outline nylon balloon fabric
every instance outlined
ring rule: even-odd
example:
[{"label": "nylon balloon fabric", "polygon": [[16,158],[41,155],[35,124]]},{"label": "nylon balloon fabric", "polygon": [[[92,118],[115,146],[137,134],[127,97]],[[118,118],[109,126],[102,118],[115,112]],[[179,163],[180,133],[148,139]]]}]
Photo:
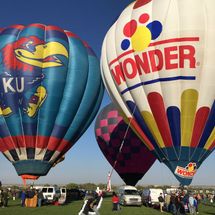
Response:
[{"label": "nylon balloon fabric", "polygon": [[215,15],[213,9],[215,5],[215,0],[193,0],[189,1],[183,0],[137,0],[126,8],[106,34],[103,44],[101,61],[102,75],[106,88],[114,101],[121,109],[131,123],[131,127],[140,137],[145,144],[156,156],[159,160],[167,165],[182,185],[189,185],[201,164],[213,151],[215,147],[215,68],[214,60],[215,48]]},{"label": "nylon balloon fabric", "polygon": [[19,25],[11,26],[1,29],[0,34],[0,144],[0,150],[13,164],[19,176],[28,175],[39,176],[46,175],[53,164],[57,163],[62,157],[73,145],[84,132],[93,120],[100,105],[103,95],[103,86],[100,73],[99,63],[94,53],[87,43],[83,41],[71,32],[67,31],[55,26],[48,26],[41,24],[31,24],[27,26]]},{"label": "nylon balloon fabric", "polygon": [[98,144],[104,156],[126,184],[129,185],[135,186],[137,182],[141,179],[152,166],[156,159],[154,156],[146,147],[136,135],[128,126],[124,121],[122,117],[113,102],[102,109],[97,117],[95,127],[95,133]]}]

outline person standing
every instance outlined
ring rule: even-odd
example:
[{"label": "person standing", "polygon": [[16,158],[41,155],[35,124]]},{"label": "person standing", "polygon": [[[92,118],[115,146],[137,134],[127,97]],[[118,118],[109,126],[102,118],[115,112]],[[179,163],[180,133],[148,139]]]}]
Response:
[{"label": "person standing", "polygon": [[2,208],[3,204],[3,192],[0,188],[0,205]]},{"label": "person standing", "polygon": [[3,197],[3,206],[1,207],[7,207],[8,205],[8,201],[9,199],[8,190],[6,189],[2,191],[4,192],[2,193]]},{"label": "person standing", "polygon": [[163,194],[161,192],[160,195],[158,198],[159,203],[160,207],[160,212],[163,212],[164,202]]},{"label": "person standing", "polygon": [[112,210],[114,211],[119,210],[119,198],[115,192],[113,192],[112,199],[113,206]]},{"label": "person standing", "polygon": [[195,199],[193,195],[191,194],[189,198],[189,202],[188,205],[189,211],[191,215],[196,215],[195,203]]},{"label": "person standing", "polygon": [[39,207],[41,207],[42,206],[43,194],[42,190],[39,190],[37,193],[37,198],[38,202],[37,200],[38,206]]},{"label": "person standing", "polygon": [[21,197],[21,206],[24,207],[25,207],[26,194],[25,190],[22,190]]},{"label": "person standing", "polygon": [[170,194],[166,194],[165,197],[165,203],[167,211],[170,212],[170,201],[171,195]]}]

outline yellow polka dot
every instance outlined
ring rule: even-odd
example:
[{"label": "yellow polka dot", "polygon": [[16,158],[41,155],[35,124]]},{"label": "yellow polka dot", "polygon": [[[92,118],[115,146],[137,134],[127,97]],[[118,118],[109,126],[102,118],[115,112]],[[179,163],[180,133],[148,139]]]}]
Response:
[{"label": "yellow polka dot", "polygon": [[147,48],[149,45],[151,41],[151,33],[149,29],[147,27],[143,26],[139,26],[136,31],[134,35],[131,38],[132,48],[136,51],[141,51]]}]

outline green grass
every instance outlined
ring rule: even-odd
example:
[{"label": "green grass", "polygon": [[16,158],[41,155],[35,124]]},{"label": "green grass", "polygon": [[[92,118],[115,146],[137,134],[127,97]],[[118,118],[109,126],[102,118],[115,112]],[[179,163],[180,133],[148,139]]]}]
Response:
[{"label": "green grass", "polygon": [[[54,206],[52,205],[44,206],[40,208],[22,208],[20,205],[20,201],[14,201],[10,200],[9,203],[9,207],[7,208],[0,208],[0,215],[77,215],[82,205],[82,201],[76,201],[63,206]],[[111,198],[105,198],[102,204],[102,209],[101,207],[100,214],[103,215],[109,215],[113,214],[122,215],[157,215],[161,214],[159,211],[149,208],[143,207],[145,206],[139,207],[133,207],[129,206],[125,207],[120,207],[123,208],[119,211],[116,211],[112,212],[112,207]],[[200,205],[199,210],[199,215],[215,215],[215,204],[211,205],[209,204],[205,204],[207,205]],[[161,213],[163,214],[161,215],[166,215],[169,213]]]}]

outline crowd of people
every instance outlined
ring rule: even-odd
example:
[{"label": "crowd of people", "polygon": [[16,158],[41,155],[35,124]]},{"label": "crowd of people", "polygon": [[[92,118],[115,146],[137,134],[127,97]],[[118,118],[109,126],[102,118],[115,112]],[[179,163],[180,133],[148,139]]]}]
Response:
[{"label": "crowd of people", "polygon": [[6,188],[0,188],[0,208],[1,206],[3,208],[8,207],[8,203],[9,199],[16,200],[17,196],[19,198],[21,198],[21,206],[24,207],[37,207],[35,206],[41,207],[42,205],[43,195],[42,191],[38,191],[34,189],[32,189],[22,190],[21,193],[19,192],[12,191]]},{"label": "crowd of people", "polygon": [[36,207],[36,206],[40,207],[42,206],[43,194],[41,190],[29,189],[25,190],[22,190],[21,195],[21,206],[24,207]]},{"label": "crowd of people", "polygon": [[[213,203],[213,199],[212,202],[209,195],[207,196],[204,194],[196,194],[192,193],[178,192],[179,193],[170,194],[166,194],[165,197],[164,201],[166,210],[172,214],[175,215],[185,215],[188,211],[191,215],[198,214],[199,212],[198,207],[201,201],[205,202],[207,197],[211,203]],[[162,208],[161,211],[162,213]]]}]

